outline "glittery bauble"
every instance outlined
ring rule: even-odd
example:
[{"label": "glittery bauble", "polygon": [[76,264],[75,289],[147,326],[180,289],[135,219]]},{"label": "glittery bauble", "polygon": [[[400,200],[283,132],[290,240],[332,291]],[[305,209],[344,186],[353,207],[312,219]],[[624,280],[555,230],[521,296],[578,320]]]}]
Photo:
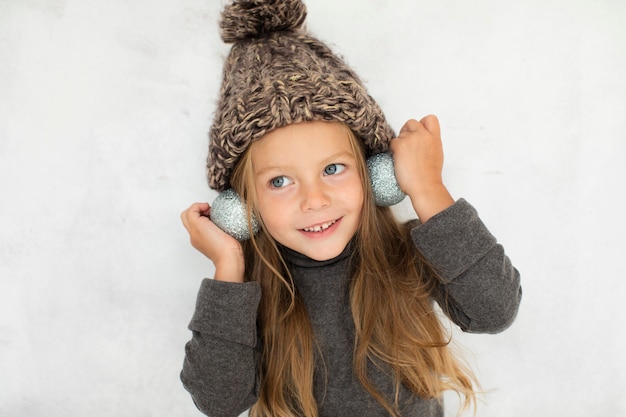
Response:
[{"label": "glittery bauble", "polygon": [[397,182],[394,169],[393,156],[389,153],[381,153],[371,156],[367,161],[371,184],[375,200],[376,206],[391,206],[397,204],[403,200],[406,195],[400,188]]},{"label": "glittery bauble", "polygon": [[[251,236],[248,225],[245,205],[236,192],[232,189],[228,189],[218,195],[218,196],[213,202],[210,213],[210,218],[219,228],[239,241],[248,240]],[[255,217],[253,215],[252,222],[253,235],[258,232],[259,226]]]}]

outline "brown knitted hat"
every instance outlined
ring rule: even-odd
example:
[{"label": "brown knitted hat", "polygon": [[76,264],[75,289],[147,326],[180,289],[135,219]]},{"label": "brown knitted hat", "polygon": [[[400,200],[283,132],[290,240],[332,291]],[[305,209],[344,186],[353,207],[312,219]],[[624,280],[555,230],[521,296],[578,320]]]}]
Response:
[{"label": "brown knitted hat", "polygon": [[343,122],[364,142],[368,156],[387,151],[394,133],[376,102],[371,98],[355,73],[323,43],[313,37],[301,28],[306,16],[306,9],[301,0],[236,0],[224,9],[220,25],[223,42],[234,44],[225,63],[219,101],[210,134],[209,154],[207,162],[207,174],[210,187],[220,192],[230,188],[230,177],[241,156],[250,144],[272,130],[293,123],[318,120]]}]

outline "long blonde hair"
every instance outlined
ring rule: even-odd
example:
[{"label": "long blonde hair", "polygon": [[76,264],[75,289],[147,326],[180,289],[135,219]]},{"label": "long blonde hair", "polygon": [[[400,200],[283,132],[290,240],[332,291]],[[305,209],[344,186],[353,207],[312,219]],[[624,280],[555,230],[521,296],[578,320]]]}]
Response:
[{"label": "long blonde hair", "polygon": [[[436,272],[415,248],[411,239],[409,225],[400,225],[389,208],[375,206],[368,177],[363,146],[350,130],[346,128],[359,170],[365,197],[361,221],[356,234],[350,283],[350,302],[356,333],[354,348],[354,372],[363,387],[393,416],[398,416],[400,386],[404,386],[423,399],[441,399],[444,390],[453,390],[463,397],[463,409],[475,404],[475,379],[469,368],[453,355],[449,346],[450,338],[433,306],[432,298],[439,279]],[[234,171],[231,184],[247,203],[248,219],[253,213],[259,220],[261,229],[258,234],[242,244],[246,260],[246,281],[259,281],[262,293],[258,316],[262,347],[262,358],[259,372],[260,396],[250,413],[251,417],[317,417],[317,404],[313,392],[314,358],[315,340],[305,309],[288,268],[276,243],[267,231],[256,208],[255,184],[249,147]],[[371,363],[386,364],[395,374],[395,395],[392,403],[380,393],[368,377],[367,370]],[[386,248],[382,257],[381,248]]]}]

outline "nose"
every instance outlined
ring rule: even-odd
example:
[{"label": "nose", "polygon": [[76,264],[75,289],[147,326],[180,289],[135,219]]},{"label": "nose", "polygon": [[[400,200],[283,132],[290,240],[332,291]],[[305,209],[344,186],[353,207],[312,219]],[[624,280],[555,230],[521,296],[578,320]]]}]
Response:
[{"label": "nose", "polygon": [[327,188],[319,181],[314,181],[301,187],[301,192],[302,196],[301,201],[301,209],[306,212],[319,210],[330,205],[330,198]]}]

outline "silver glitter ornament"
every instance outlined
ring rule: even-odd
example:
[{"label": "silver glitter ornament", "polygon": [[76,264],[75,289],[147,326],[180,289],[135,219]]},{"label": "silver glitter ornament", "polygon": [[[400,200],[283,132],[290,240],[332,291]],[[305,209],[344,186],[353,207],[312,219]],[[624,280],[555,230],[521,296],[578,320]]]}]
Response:
[{"label": "silver glitter ornament", "polygon": [[[232,189],[228,189],[218,195],[218,197],[213,201],[210,212],[210,218],[219,228],[239,241],[248,240],[251,236],[248,225],[245,205],[236,192]],[[259,231],[259,226],[256,218],[252,215],[252,233],[255,234]]]},{"label": "silver glitter ornament", "polygon": [[393,158],[390,153],[380,153],[368,158],[367,163],[370,176],[370,180],[375,200],[376,206],[391,206],[399,203],[407,196],[399,187],[395,174]]}]

